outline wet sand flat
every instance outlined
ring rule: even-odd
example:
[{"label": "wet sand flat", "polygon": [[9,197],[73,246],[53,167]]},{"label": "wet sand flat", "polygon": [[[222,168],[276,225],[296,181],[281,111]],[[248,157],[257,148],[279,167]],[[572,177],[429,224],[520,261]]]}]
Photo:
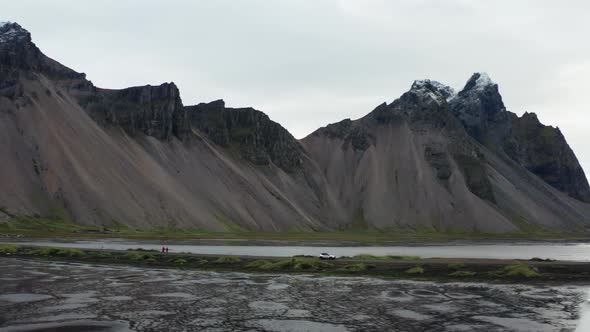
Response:
[{"label": "wet sand flat", "polygon": [[4,258],[0,258],[0,331],[306,331],[577,331],[584,331],[588,327],[587,286],[494,285],[482,283],[444,283],[391,280],[374,278],[331,277],[305,275],[253,274],[230,272],[212,272],[120,266],[107,266],[71,263],[56,263]]}]

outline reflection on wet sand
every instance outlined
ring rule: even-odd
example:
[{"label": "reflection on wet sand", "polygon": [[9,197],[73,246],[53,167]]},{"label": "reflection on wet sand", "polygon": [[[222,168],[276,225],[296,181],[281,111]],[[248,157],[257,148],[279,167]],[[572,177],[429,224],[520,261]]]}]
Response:
[{"label": "reflection on wet sand", "polygon": [[590,331],[589,294],[585,286],[542,286],[420,282],[362,278],[324,277],[301,275],[285,275],[206,272],[183,270],[163,270],[123,266],[97,266],[82,264],[53,263],[1,258],[2,281],[0,285],[0,331],[153,331],[157,330],[214,331],[439,331]]},{"label": "reflection on wet sand", "polygon": [[580,306],[580,317],[579,322],[576,329],[576,332],[585,332],[590,331],[590,289],[586,291],[586,295],[585,300]]}]

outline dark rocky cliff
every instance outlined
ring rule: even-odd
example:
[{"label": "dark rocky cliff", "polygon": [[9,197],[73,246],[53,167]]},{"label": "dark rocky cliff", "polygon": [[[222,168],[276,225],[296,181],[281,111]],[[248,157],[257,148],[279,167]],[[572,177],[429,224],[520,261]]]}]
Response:
[{"label": "dark rocky cliff", "polygon": [[214,142],[223,147],[236,149],[242,157],[257,165],[267,165],[271,162],[288,172],[292,172],[300,168],[303,158],[302,149],[298,141],[284,128],[279,124],[269,119],[268,115],[252,108],[226,108],[223,99],[209,103],[203,103],[193,106],[185,107],[192,127],[204,133]]},{"label": "dark rocky cliff", "polygon": [[173,136],[182,138],[188,133],[188,125],[177,88],[173,83],[156,86],[135,87],[119,90],[108,90],[96,88],[91,82],[86,80],[84,73],[79,73],[45,56],[31,40],[31,34],[16,23],[3,23],[0,28],[0,93],[4,96],[14,99],[22,96],[23,90],[21,79],[28,80],[36,80],[38,75],[42,75],[49,79],[59,81],[62,88],[69,90],[78,98],[80,103],[96,121],[104,125],[110,125],[119,126],[133,136],[141,133],[161,139],[168,139]]},{"label": "dark rocky cliff", "polygon": [[452,114],[460,120],[470,135],[479,142],[497,153],[504,154],[542,179],[557,189],[567,193],[574,198],[590,203],[590,188],[585,175],[576,157],[558,128],[543,125],[534,113],[526,113],[521,117],[506,110],[497,86],[484,74],[476,73],[470,78],[465,87],[449,104]]},{"label": "dark rocky cliff", "polygon": [[147,86],[135,87],[119,90],[106,90],[94,88],[89,92],[83,92],[78,98],[81,106],[85,108],[96,121],[104,125],[120,126],[129,134],[133,136],[140,134],[151,136],[164,140],[176,137],[182,140],[186,137],[189,131],[189,126],[178,89],[174,83],[165,83],[159,86]]},{"label": "dark rocky cliff", "polygon": [[23,97],[23,87],[19,79],[21,78],[32,80],[40,73],[52,79],[58,80],[71,79],[85,79],[85,73],[78,73],[71,69],[58,63],[44,55],[32,41],[30,33],[18,24],[9,22],[0,23],[0,95],[7,97],[13,100],[17,98]]},{"label": "dark rocky cliff", "polygon": [[178,89],[174,83],[166,83],[159,86],[147,86],[135,87],[119,90],[107,90],[95,88],[78,90],[78,99],[80,104],[96,121],[104,126],[119,126],[132,136],[145,135],[155,137],[162,140],[168,140],[174,137],[182,141],[190,139],[192,134],[191,130],[196,130],[206,135],[215,143],[223,147],[234,149],[245,159],[257,165],[267,165],[271,162],[289,172],[295,171],[302,163],[302,150],[298,141],[285,129],[265,114],[252,108],[227,108],[222,100],[184,107],[180,98]]},{"label": "dark rocky cliff", "polygon": [[510,113],[511,127],[510,134],[505,136],[501,145],[507,155],[554,187],[568,194],[573,197],[586,202],[590,202],[590,191],[587,179],[574,153],[567,143],[559,128],[543,125],[534,113],[525,113],[521,118]]}]

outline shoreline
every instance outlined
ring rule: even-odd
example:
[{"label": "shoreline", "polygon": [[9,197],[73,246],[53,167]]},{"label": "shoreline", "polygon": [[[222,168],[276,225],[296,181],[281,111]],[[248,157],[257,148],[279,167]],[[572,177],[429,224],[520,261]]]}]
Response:
[{"label": "shoreline", "polygon": [[0,235],[0,242],[19,241],[30,239],[45,239],[59,241],[96,240],[173,241],[184,242],[197,241],[211,241],[211,243],[226,241],[230,244],[242,241],[247,242],[273,243],[283,245],[293,243],[327,243],[331,245],[362,246],[397,245],[419,246],[461,244],[536,243],[563,243],[590,242],[590,235],[560,234],[461,234],[435,233],[422,234],[418,233],[398,233],[362,232],[358,233],[338,232],[315,232],[311,233],[285,232],[219,232],[211,233],[175,232],[171,233],[151,232],[66,232],[44,231],[11,231],[1,230]]},{"label": "shoreline", "polygon": [[322,276],[371,277],[407,280],[454,282],[524,283],[529,284],[590,284],[590,263],[573,261],[541,260],[450,258],[431,258],[425,259],[409,256],[376,256],[339,258],[335,260],[321,260],[316,257],[306,256],[297,256],[286,258],[275,257],[174,253],[163,253],[156,251],[140,250],[75,249],[10,245],[0,245],[0,257],[38,260],[108,265],[126,265],[153,268],[191,269],[196,270],[228,272],[296,274],[308,274]]}]

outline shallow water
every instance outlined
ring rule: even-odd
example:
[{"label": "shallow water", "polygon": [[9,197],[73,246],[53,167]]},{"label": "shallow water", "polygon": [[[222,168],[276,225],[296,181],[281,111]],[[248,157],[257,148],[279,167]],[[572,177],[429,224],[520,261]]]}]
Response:
[{"label": "shallow water", "polygon": [[[45,262],[0,258],[0,273],[8,279],[0,285],[0,331],[290,331],[491,331],[567,331],[590,332],[590,312],[588,287],[578,285],[566,286],[500,285],[480,283],[444,283],[389,280],[373,278],[320,277],[316,276],[206,272],[182,270],[163,270],[124,266],[106,266],[82,264]],[[124,279],[126,284],[112,285]]]},{"label": "shallow water", "polygon": [[[296,246],[256,245],[201,245],[197,240],[191,243],[181,242],[176,243],[168,242],[164,245],[169,247],[172,252],[181,252],[201,254],[230,255],[265,256],[288,257],[296,255],[317,255],[323,252],[328,252],[337,256],[353,256],[359,254],[386,255],[405,255],[420,256],[424,258],[436,257],[453,258],[486,258],[509,259],[525,259],[538,258],[577,261],[590,261],[590,243],[532,243],[510,244],[499,243],[491,244],[471,244],[459,243],[451,245],[393,246],[314,246],[300,245]],[[158,250],[162,247],[162,243],[151,241],[134,241],[113,239],[99,241],[99,240],[62,242],[52,241],[16,242],[25,245],[64,247],[92,249],[102,249],[125,250],[135,248],[154,249]]]}]

